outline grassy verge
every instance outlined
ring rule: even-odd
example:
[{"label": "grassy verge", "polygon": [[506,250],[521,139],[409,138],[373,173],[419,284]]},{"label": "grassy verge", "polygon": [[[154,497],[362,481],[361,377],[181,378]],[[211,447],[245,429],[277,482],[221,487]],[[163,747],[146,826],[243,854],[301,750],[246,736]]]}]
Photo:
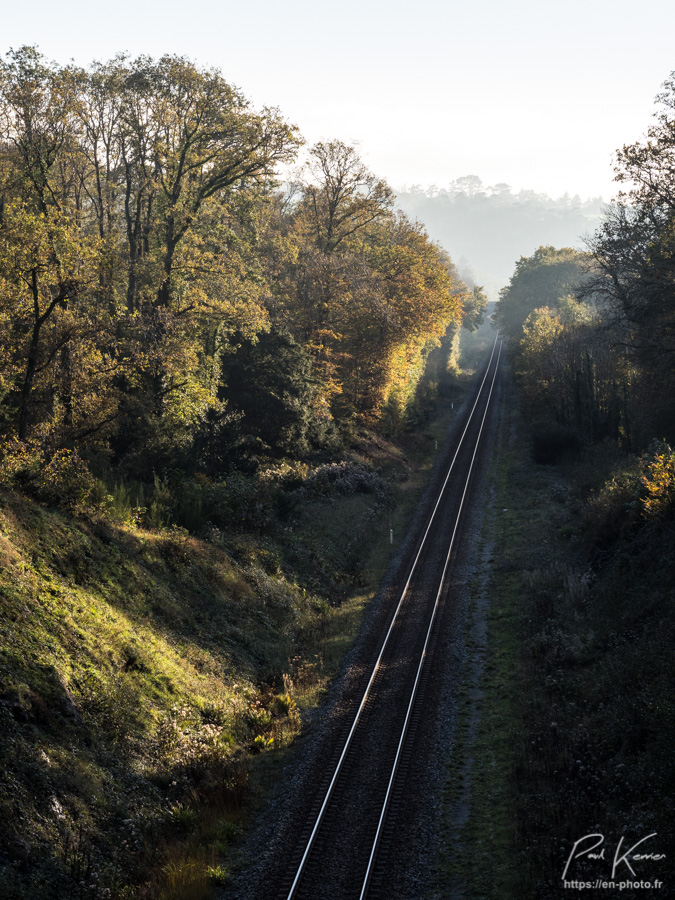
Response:
[{"label": "grassy verge", "polygon": [[221,548],[180,533],[144,531],[99,520],[73,519],[18,495],[4,491],[0,513],[3,560],[0,595],[3,646],[0,655],[0,750],[2,783],[0,834],[5,852],[0,878],[6,897],[129,897],[151,884],[158,892],[166,874],[164,861],[219,817],[231,838],[248,787],[244,759],[273,742],[282,743],[295,727],[295,709],[287,692],[263,681],[261,675],[283,669],[292,647],[316,626],[323,605],[283,578],[273,578],[257,566],[243,567]]},{"label": "grassy verge", "polygon": [[[494,460],[489,478],[491,502],[486,512],[478,555],[478,572],[470,587],[471,600],[465,631],[466,657],[458,697],[458,719],[444,798],[443,840],[437,874],[438,891],[442,897],[499,898],[516,897],[517,861],[513,856],[515,807],[511,781],[516,762],[515,737],[519,723],[519,701],[523,681],[519,663],[521,566],[539,550],[541,531],[548,528],[549,508],[536,502],[545,490],[546,471],[540,471],[535,479],[523,460],[522,447],[505,439]],[[501,435],[512,433],[514,410],[508,408]],[[477,623],[486,622],[487,630],[478,629],[478,638],[473,634]]]},{"label": "grassy verge", "polygon": [[[469,898],[549,898],[569,896],[560,877],[575,842],[591,832],[604,835],[606,862],[587,859],[575,864],[570,879],[610,879],[615,850],[622,839],[626,849],[652,833],[650,852],[667,854],[674,838],[668,803],[674,781],[673,759],[667,748],[675,736],[675,713],[672,700],[673,658],[672,515],[664,513],[660,521],[641,519],[625,488],[641,483],[633,462],[600,450],[563,469],[532,464],[524,426],[513,408],[505,432],[510,436],[495,462],[493,473],[494,502],[483,527],[488,569],[487,644],[475,648],[467,632],[467,668],[460,698],[460,715],[446,798],[445,839],[438,875],[440,896]],[[674,875],[669,858],[635,863],[635,880],[660,880],[665,886],[651,894],[668,897]],[[471,680],[472,658],[483,653],[480,678]],[[643,890],[623,888],[621,897],[643,896]],[[619,867],[617,879],[634,879],[629,869]],[[584,895],[619,896],[618,888]]]}]

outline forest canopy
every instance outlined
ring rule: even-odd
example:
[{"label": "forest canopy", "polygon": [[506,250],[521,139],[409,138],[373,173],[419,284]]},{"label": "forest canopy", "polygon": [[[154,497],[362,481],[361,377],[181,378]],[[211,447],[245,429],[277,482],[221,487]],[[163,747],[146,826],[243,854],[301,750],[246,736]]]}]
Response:
[{"label": "forest canopy", "polygon": [[[330,441],[350,422],[404,421],[429,349],[466,317],[479,322],[486,298],[465,286],[446,252],[430,240],[423,228],[395,208],[393,190],[365,167],[354,148],[335,139],[307,148],[300,166],[301,135],[276,109],[256,110],[217,70],[203,69],[181,56],[116,58],[85,68],[52,64],[31,47],[9,52],[0,68],[0,436],[7,446],[34,444],[49,456],[61,447],[146,480],[161,469],[212,470],[216,459],[227,467],[253,452],[302,456]],[[292,184],[278,181],[278,166],[300,165]]]}]

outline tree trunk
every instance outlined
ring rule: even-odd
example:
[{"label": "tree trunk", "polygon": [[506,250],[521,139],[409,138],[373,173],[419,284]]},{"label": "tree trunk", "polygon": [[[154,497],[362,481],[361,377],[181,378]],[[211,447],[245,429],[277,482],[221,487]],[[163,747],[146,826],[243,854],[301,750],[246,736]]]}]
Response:
[{"label": "tree trunk", "polygon": [[64,407],[64,424],[68,434],[68,440],[70,444],[70,435],[72,434],[73,424],[72,380],[72,363],[70,349],[70,344],[68,341],[63,347],[61,351],[62,385],[61,397]]},{"label": "tree trunk", "polygon": [[161,308],[168,308],[170,305],[171,281],[171,277],[174,253],[178,242],[175,233],[173,216],[169,216],[167,220],[166,247],[163,264],[164,264],[164,277],[159,287],[157,295],[157,306]]},{"label": "tree trunk", "polygon": [[41,328],[44,320],[39,313],[39,293],[37,273],[37,269],[33,269],[31,275],[31,288],[33,299],[35,317],[31,337],[25,374],[21,392],[18,429],[18,438],[22,441],[26,441],[28,430],[30,397],[36,373],[40,335]]}]

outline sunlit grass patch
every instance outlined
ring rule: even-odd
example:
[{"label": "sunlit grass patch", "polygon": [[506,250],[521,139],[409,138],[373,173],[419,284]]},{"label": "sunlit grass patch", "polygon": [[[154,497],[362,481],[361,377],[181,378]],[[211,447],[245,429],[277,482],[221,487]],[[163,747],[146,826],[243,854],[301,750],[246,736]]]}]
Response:
[{"label": "sunlit grass patch", "polygon": [[[135,499],[118,491],[118,512],[90,515],[59,512],[3,488],[0,492],[0,626],[0,776],[8,787],[8,797],[0,799],[0,842],[18,848],[11,884],[16,897],[43,900],[78,890],[80,881],[107,889],[116,897],[203,897],[229,876],[234,845],[266,794],[278,788],[282,771],[310,713],[320,702],[358,633],[365,611],[401,544],[436,457],[434,442],[442,443],[451,413],[395,444],[364,430],[348,459],[338,465],[296,466],[260,479],[266,483],[264,528],[214,528],[204,537],[173,525],[124,512]],[[253,487],[244,479],[239,487],[248,510],[255,508]],[[287,502],[271,503],[280,480],[289,477]]]},{"label": "sunlit grass patch", "polygon": [[[241,761],[258,736],[269,746],[284,741],[299,726],[291,698],[253,720],[251,706],[269,702],[255,680],[277,626],[291,625],[285,648],[276,636],[282,654],[289,651],[295,630],[304,625],[303,601],[290,588],[277,604],[274,584],[236,566],[225,553],[192,539],[142,532],[135,526],[97,526],[73,520],[14,496],[11,517],[0,511],[0,525],[11,564],[0,575],[3,650],[0,654],[2,775],[10,785],[10,803],[0,825],[0,839],[31,848],[38,839],[51,847],[33,873],[45,884],[78,876],[83,865],[105,884],[119,886],[119,859],[132,879],[147,877],[161,851],[161,836],[179,827],[188,843],[217,808],[219,818],[239,812],[248,797],[248,776]],[[191,851],[186,863],[168,872],[168,890],[191,897],[214,881],[203,865],[193,864]],[[116,837],[116,816],[134,825],[134,842]],[[170,568],[161,561],[177,547],[185,551]],[[43,897],[29,875],[25,896]],[[91,557],[90,571],[83,574],[82,553]],[[78,857],[73,852],[69,833],[77,833]],[[17,870],[18,886],[27,877]],[[274,607],[271,618],[259,612]]]}]

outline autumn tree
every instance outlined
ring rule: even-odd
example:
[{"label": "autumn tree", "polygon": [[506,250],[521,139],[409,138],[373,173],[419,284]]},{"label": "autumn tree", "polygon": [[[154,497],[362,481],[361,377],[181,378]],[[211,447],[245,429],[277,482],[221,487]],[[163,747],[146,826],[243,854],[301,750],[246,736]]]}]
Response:
[{"label": "autumn tree", "polygon": [[608,213],[606,221],[591,240],[590,247],[598,274],[590,287],[601,297],[617,331],[617,342],[639,372],[637,387],[640,393],[639,414],[644,441],[655,433],[674,440],[675,404],[675,183],[675,73],[665,83],[659,96],[660,108],[644,140],[622,148],[617,155],[616,180],[626,187]]},{"label": "autumn tree", "polygon": [[262,453],[308,453],[340,424],[359,419],[380,422],[387,408],[402,424],[431,347],[464,317],[468,326],[479,322],[485,296],[464,288],[447,253],[430,241],[423,227],[395,211],[391,188],[367,169],[354,148],[337,140],[314,145],[296,183],[283,190],[275,180],[275,166],[293,160],[301,139],[276,110],[255,111],[218,71],[203,69],[180,56],[128,58],[122,55],[86,69],[48,63],[34,48],[23,47],[0,65],[0,319],[2,434],[39,439],[43,445],[77,447],[144,481],[157,472],[194,466],[213,471],[234,422],[246,423],[236,433],[253,437]]},{"label": "autumn tree", "polygon": [[314,233],[316,246],[327,255],[334,252],[348,239],[360,230],[382,218],[393,208],[394,194],[386,183],[371,173],[359,158],[355,148],[339,141],[319,142],[310,149],[310,158],[303,177],[304,198],[309,226]]},{"label": "autumn tree", "polygon": [[156,292],[156,305],[167,307],[176,300],[173,281],[177,250],[180,244],[197,224],[201,211],[211,198],[223,195],[228,188],[248,182],[263,181],[272,177],[277,163],[291,161],[299,142],[296,131],[287,125],[276,110],[251,111],[247,101],[214,70],[201,70],[183,58],[166,56],[157,62],[141,59],[134,62],[124,84],[131,95],[124,110],[125,120],[129,127],[129,143],[124,160],[125,166],[138,168],[139,183],[151,180],[156,196],[156,219],[151,223],[161,256],[161,272]]},{"label": "autumn tree", "polygon": [[[76,86],[69,71],[50,68],[34,49],[26,47],[10,53],[0,69],[0,115],[5,141],[2,170],[2,214],[0,218],[0,299],[15,334],[10,360],[14,370],[14,388],[7,400],[16,407],[16,434],[25,441],[32,421],[49,419],[59,409],[64,426],[71,432],[75,424],[74,382],[83,386],[83,371],[73,373],[76,334],[91,330],[91,320],[84,326],[90,288],[96,272],[98,247],[83,228],[80,189],[75,162],[78,146]],[[42,392],[36,397],[36,387],[42,375]],[[90,417],[86,430],[96,426]]]},{"label": "autumn tree", "polygon": [[[123,55],[87,70],[50,65],[33,47],[10,53],[0,72],[0,113],[5,141],[1,149],[3,317],[12,323],[16,338],[2,380],[9,404],[15,406],[17,435],[25,440],[32,424],[66,425],[74,441],[84,433],[74,420],[87,409],[87,429],[117,420],[120,448],[129,447],[128,430],[138,431],[141,446],[158,428],[176,436],[194,425],[217,392],[217,334],[235,329],[260,328],[265,323],[263,276],[251,224],[269,189],[275,164],[292,158],[300,139],[273,109],[255,113],[217,71],[202,70],[180,57],[126,59]],[[43,393],[35,393],[38,375],[46,381]],[[93,415],[93,399],[99,399],[100,414]],[[85,389],[78,403],[73,394]]]},{"label": "autumn tree", "polygon": [[411,223],[404,214],[400,213],[380,225],[364,250],[380,281],[382,315],[379,320],[380,340],[372,342],[381,349],[374,359],[380,364],[380,378],[372,385],[377,393],[376,407],[389,406],[389,416],[398,419],[411,400],[423,371],[428,351],[445,335],[449,327],[459,327],[464,308],[471,295],[459,276],[447,252],[431,241],[420,223]]},{"label": "autumn tree", "polygon": [[469,331],[476,331],[483,323],[488,301],[483,286],[473,285],[471,289],[471,293],[465,298],[462,316],[462,327]]},{"label": "autumn tree", "polygon": [[572,430],[580,442],[591,444],[608,437],[626,448],[630,446],[632,418],[628,403],[630,374],[626,359],[614,349],[612,331],[605,326],[598,310],[569,296],[559,299],[556,308],[544,307],[533,311],[524,323],[517,368],[530,418],[535,423],[553,421]]},{"label": "autumn tree", "polygon": [[315,145],[298,184],[293,216],[297,253],[287,270],[286,301],[280,306],[283,319],[311,349],[335,416],[377,415],[395,392],[403,406],[409,400],[423,364],[422,353],[425,344],[440,337],[451,320],[459,317],[465,290],[448,258],[430,241],[423,228],[395,212],[390,188],[366,169],[354,149],[337,141]]},{"label": "autumn tree", "polygon": [[588,277],[587,269],[588,255],[570,248],[557,249],[549,246],[538,248],[532,256],[519,258],[508,285],[500,291],[500,296],[495,313],[495,319],[502,333],[517,346],[524,322],[533,310],[545,306],[554,306],[559,298],[571,293]]},{"label": "autumn tree", "polygon": [[354,298],[363,296],[369,276],[358,254],[351,247],[361,231],[389,215],[393,204],[393,191],[366,168],[354,148],[338,141],[313,145],[296,185],[296,198],[293,216],[297,250],[289,275],[290,296],[287,311],[289,323],[313,354],[330,396],[341,393],[342,388],[336,368],[342,329],[348,307]]}]

